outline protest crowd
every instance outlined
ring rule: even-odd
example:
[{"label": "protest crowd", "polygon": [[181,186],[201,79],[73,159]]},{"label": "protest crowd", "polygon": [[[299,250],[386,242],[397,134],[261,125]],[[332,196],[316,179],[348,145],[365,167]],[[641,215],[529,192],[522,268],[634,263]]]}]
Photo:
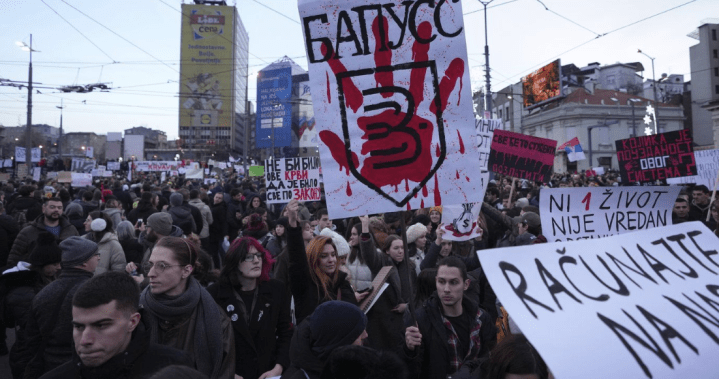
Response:
[{"label": "protest crowd", "polygon": [[[78,188],[52,180],[8,182],[0,194],[0,264],[5,267],[0,278],[0,317],[3,324],[0,354],[8,354],[13,378],[277,378],[508,378],[511,373],[528,378],[551,378],[547,366],[498,301],[474,252],[502,247],[527,246],[546,242],[540,220],[540,199],[545,188],[620,186],[619,173],[611,171],[603,175],[556,174],[545,184],[496,175],[488,185],[477,223],[478,237],[462,242],[446,240],[442,206],[344,219],[329,219],[325,200],[265,205],[266,191],[264,177],[244,178],[227,173],[212,185],[173,176],[161,181],[155,172],[137,173],[131,181],[119,178],[96,180],[93,186]],[[701,220],[716,234],[719,206],[705,185],[683,187],[672,211],[672,223]],[[13,328],[16,340],[10,347],[4,340]],[[364,301],[373,296],[370,308]]]}]

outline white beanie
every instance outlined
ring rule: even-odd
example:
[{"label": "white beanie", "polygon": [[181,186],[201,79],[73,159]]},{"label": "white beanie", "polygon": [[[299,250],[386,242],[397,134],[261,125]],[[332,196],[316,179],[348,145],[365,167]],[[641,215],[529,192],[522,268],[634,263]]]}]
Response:
[{"label": "white beanie", "polygon": [[320,235],[326,237],[330,237],[337,250],[337,256],[340,257],[347,255],[350,251],[350,247],[346,240],[339,234],[335,232],[328,228],[326,228],[321,231]]},{"label": "white beanie", "polygon": [[407,228],[406,234],[407,238],[407,243],[409,244],[414,242],[422,236],[426,235],[427,231],[427,227],[421,223],[417,223]]}]

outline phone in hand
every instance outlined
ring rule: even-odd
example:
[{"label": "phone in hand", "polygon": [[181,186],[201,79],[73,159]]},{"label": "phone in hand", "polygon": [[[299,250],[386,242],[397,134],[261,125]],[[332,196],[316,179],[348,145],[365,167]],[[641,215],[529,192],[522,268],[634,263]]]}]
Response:
[{"label": "phone in hand", "polygon": [[139,218],[141,219],[138,219],[137,224],[138,227],[141,227],[143,223],[143,219]]}]

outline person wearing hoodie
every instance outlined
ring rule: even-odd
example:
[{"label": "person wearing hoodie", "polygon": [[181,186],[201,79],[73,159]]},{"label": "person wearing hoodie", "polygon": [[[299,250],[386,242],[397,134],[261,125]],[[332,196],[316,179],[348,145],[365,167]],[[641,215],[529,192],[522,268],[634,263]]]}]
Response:
[{"label": "person wearing hoodie", "polygon": [[202,218],[202,226],[199,235],[200,239],[203,249],[208,250],[209,246],[210,225],[214,222],[212,212],[208,206],[199,198],[200,192],[197,190],[193,190],[189,192],[189,197],[190,199],[188,203],[191,206],[196,208],[200,211]]},{"label": "person wearing hoodie", "polygon": [[[33,298],[39,291],[56,278],[60,265],[62,252],[57,244],[53,235],[48,232],[41,232],[38,238],[38,244],[30,255],[27,262],[21,261],[14,267],[3,272],[0,278],[0,309],[2,309],[3,329],[8,326],[14,325],[16,340],[10,351],[9,361],[13,378],[22,378],[25,367],[29,360],[29,356],[25,348],[25,331],[28,314],[31,308]],[[1,347],[7,348],[3,339]]]},{"label": "person wearing hoodie", "polygon": [[331,353],[341,347],[351,345],[362,346],[362,340],[368,336],[366,331],[367,323],[367,316],[355,305],[342,301],[332,300],[319,305],[312,314],[305,319],[296,329],[290,345],[290,367],[282,373],[281,379],[320,379],[323,371]]},{"label": "person wearing hoodie", "polygon": [[108,271],[124,271],[126,264],[125,254],[107,214],[98,211],[94,211],[88,216],[91,220],[90,225],[91,231],[82,237],[98,244],[98,252],[100,255],[100,260],[95,271],[95,275]]},{"label": "person wearing hoodie", "polygon": [[173,224],[181,229],[186,236],[196,232],[197,228],[191,211],[187,206],[183,206],[183,195],[175,191],[170,197],[170,207],[167,212],[170,214],[173,220]]},{"label": "person wearing hoodie", "polygon": [[139,201],[137,207],[129,212],[126,218],[133,225],[137,224],[138,220],[141,219],[145,222],[149,217],[149,216],[159,211],[156,208],[159,202],[159,197],[157,194],[150,192],[144,192],[141,196]]},{"label": "person wearing hoodie", "polygon": [[111,226],[114,231],[117,226],[123,219],[123,208],[122,204],[118,199],[113,196],[109,196],[106,200],[106,204],[105,209],[103,212],[110,218],[111,222]]},{"label": "person wearing hoodie", "polygon": [[78,203],[69,203],[64,212],[68,219],[71,224],[77,229],[79,234],[84,236],[85,232],[84,224],[87,216],[84,216],[82,206]]},{"label": "person wearing hoodie", "polygon": [[74,349],[71,360],[42,376],[41,379],[68,378],[93,379],[147,378],[164,367],[171,365],[189,365],[191,358],[181,350],[151,342],[151,328],[143,317],[144,311],[139,308],[139,291],[135,282],[123,273],[107,272],[89,280],[79,287],[72,300],[72,313]]}]

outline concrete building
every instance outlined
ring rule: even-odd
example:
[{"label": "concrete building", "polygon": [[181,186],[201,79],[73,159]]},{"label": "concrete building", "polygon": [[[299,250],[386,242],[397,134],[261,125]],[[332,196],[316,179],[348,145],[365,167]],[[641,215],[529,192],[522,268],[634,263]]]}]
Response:
[{"label": "concrete building", "polygon": [[98,135],[92,132],[72,132],[70,133],[64,133],[62,137],[63,151],[63,158],[84,157],[86,156],[87,148],[92,147],[94,151],[93,154],[93,158],[100,162],[105,161],[105,148],[107,141],[107,135]]},{"label": "concrete building", "polygon": [[145,136],[145,149],[161,149],[167,147],[167,134],[163,131],[157,130],[141,126],[137,126],[129,129],[124,130],[124,135],[141,135]]},{"label": "concrete building", "polygon": [[[59,137],[59,128],[44,124],[32,125],[32,140],[34,146],[43,146],[43,156],[47,156],[57,154],[57,144]],[[4,127],[0,133],[2,148],[2,155],[8,157],[14,154],[14,147],[20,144],[25,145],[26,126],[20,126],[18,127]]]},{"label": "concrete building", "polygon": [[[555,172],[571,172],[584,170],[602,165],[606,168],[618,169],[616,158],[615,141],[638,135],[644,135],[645,126],[643,119],[647,105],[653,104],[653,100],[619,91],[598,89],[590,90],[583,88],[569,88],[566,97],[541,108],[532,110],[531,114],[522,117],[522,133],[539,137],[556,140],[559,145],[578,136],[587,159],[576,162],[569,162],[564,152],[557,152],[554,168]],[[659,117],[658,132],[661,133],[683,129],[683,111],[682,106],[660,103],[658,113]]]},{"label": "concrete building", "polygon": [[703,20],[699,28],[687,35],[699,41],[696,45],[690,47],[691,87],[691,105],[694,142],[700,146],[716,146],[719,139],[719,130],[712,120],[712,110],[717,107],[709,105],[719,101],[719,37],[719,20]]}]

